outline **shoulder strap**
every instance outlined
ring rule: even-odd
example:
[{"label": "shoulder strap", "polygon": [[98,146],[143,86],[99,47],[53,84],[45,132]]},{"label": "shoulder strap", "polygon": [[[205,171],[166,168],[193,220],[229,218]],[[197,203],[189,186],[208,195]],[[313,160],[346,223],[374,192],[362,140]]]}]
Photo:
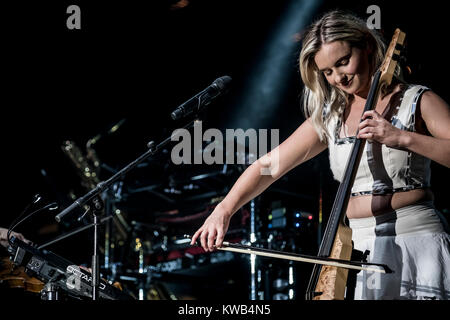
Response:
[{"label": "shoulder strap", "polygon": [[424,86],[418,85],[409,85],[409,86],[404,93],[401,99],[401,103],[398,107],[397,113],[393,116],[391,121],[394,126],[403,130],[415,131],[415,117],[417,105],[421,96],[425,91],[429,90],[429,88]]}]

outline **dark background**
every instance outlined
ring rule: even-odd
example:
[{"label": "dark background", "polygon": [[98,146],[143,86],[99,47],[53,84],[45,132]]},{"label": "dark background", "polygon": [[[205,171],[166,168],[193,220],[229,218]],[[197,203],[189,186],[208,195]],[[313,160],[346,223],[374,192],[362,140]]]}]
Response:
[{"label": "dark background", "polygon": [[[185,120],[175,122],[170,119],[170,113],[174,108],[206,87],[216,78],[227,74],[233,78],[232,91],[216,100],[203,116],[203,128],[231,128],[229,120],[242,111],[239,102],[247,86],[254,78],[254,67],[264,52],[266,43],[288,7],[289,1],[191,0],[185,8],[174,9],[175,1],[151,1],[34,1],[3,4],[1,9],[2,33],[2,159],[3,187],[0,226],[5,227],[22,211],[36,193],[42,194],[44,202],[57,201],[62,209],[70,204],[69,191],[81,197],[87,190],[80,187],[80,180],[70,162],[60,149],[64,140],[72,140],[83,148],[87,140],[100,133],[105,137],[95,146],[100,159],[112,169],[119,169],[146,151],[146,143],[151,140],[158,142],[170,135],[173,130],[185,124]],[[367,7],[373,4],[380,6],[382,31],[388,42],[397,26],[407,33],[408,44],[408,63],[413,72],[408,81],[428,86],[446,100],[450,101],[446,80],[450,71],[443,39],[448,30],[447,11],[442,1],[428,1],[419,6],[406,1],[325,1],[307,17],[306,25],[331,8],[349,9],[363,18],[368,18]],[[274,188],[298,196],[299,206],[313,213],[316,222],[320,189],[323,194],[323,210],[325,218],[331,207],[337,187],[329,169],[327,155],[325,151],[315,159],[293,170],[270,189],[266,196],[276,198]],[[301,81],[296,59],[301,45],[296,42],[283,85],[284,93],[273,114],[261,115],[265,128],[279,129],[281,142],[304,121],[300,106]],[[169,186],[172,179],[212,171],[209,166],[173,166],[166,153],[148,161],[148,167],[131,172],[125,183],[134,186],[158,184]],[[53,212],[45,212],[17,229],[39,244],[79,225],[55,225]],[[123,206],[130,209],[130,219],[149,222],[154,212],[181,208],[145,194]],[[54,248],[57,252],[79,263],[88,263],[91,254],[90,237],[77,236]],[[448,217],[448,169],[432,163],[432,182],[436,207]],[[66,25],[66,7],[75,3],[81,7],[81,30],[67,30]],[[231,168],[233,174],[206,186],[220,194],[229,187],[239,173],[238,168]],[[109,128],[123,119],[127,119],[117,132],[107,135]],[[108,178],[112,173],[103,169],[102,179]],[[41,231],[52,224],[52,231]]]}]

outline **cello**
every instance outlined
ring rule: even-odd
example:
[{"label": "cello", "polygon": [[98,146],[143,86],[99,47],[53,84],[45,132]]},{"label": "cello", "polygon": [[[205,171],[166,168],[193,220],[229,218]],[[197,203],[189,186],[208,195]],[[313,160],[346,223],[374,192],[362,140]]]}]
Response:
[{"label": "cello", "polygon": [[[353,250],[352,239],[352,230],[345,224],[345,215],[351,190],[356,174],[365,144],[365,139],[356,139],[348,158],[342,182],[340,184],[333,205],[319,250],[318,256],[342,260],[351,260]],[[325,265],[315,264],[307,287],[306,296],[306,300],[343,300],[345,297],[349,269]],[[363,113],[375,108],[381,90],[391,84],[405,41],[405,33],[397,28],[395,31],[389,46],[386,52],[384,60],[381,66],[374,75]]]}]

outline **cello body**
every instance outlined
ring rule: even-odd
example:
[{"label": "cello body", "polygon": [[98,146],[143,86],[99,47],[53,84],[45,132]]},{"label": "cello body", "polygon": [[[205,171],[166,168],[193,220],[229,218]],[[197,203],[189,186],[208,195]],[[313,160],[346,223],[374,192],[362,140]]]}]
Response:
[{"label": "cello body", "polygon": [[[322,266],[320,272],[318,281],[314,292],[319,292],[323,293],[312,298],[315,300],[343,300],[345,296],[345,292],[349,270],[344,268],[329,266]],[[352,237],[352,230],[347,226],[341,223],[338,228],[334,243],[331,251],[330,258],[345,260],[350,260],[353,248],[351,239]]]}]

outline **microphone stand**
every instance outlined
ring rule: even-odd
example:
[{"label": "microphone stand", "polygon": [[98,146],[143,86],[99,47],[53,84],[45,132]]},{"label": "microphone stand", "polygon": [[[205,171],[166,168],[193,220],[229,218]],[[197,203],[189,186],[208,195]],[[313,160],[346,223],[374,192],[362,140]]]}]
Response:
[{"label": "microphone stand", "polygon": [[[69,232],[47,242],[37,247],[38,251],[39,250],[43,249],[51,245],[64,239],[72,236],[76,234],[94,226],[94,223],[89,223],[91,224],[86,225],[75,230]],[[114,216],[110,216],[103,218],[100,220],[100,224],[101,224],[108,220],[112,218]]]},{"label": "microphone stand", "polygon": [[98,251],[98,230],[99,222],[98,220],[104,206],[103,200],[98,195],[92,199],[93,206],[92,210],[94,229],[94,240],[92,262],[91,266],[92,270],[92,288],[93,286],[92,295],[92,300],[97,300],[99,295],[100,271]]},{"label": "microphone stand", "polygon": [[[55,220],[59,222],[69,213],[75,209],[83,207],[85,204],[90,203],[89,208],[93,214],[94,224],[94,250],[92,258],[92,285],[93,289],[92,300],[97,300],[98,296],[99,282],[100,275],[99,271],[98,242],[98,221],[99,215],[103,208],[103,202],[100,196],[101,193],[109,188],[118,180],[124,178],[126,174],[137,166],[149,157],[155,154],[172,140],[173,135],[165,139],[156,146],[154,146],[154,141],[151,141],[147,144],[148,150],[140,156],[105,181],[99,182],[95,188],[76,200],[69,206],[57,215],[55,216]],[[190,129],[198,119],[196,118],[182,129]]]}]

